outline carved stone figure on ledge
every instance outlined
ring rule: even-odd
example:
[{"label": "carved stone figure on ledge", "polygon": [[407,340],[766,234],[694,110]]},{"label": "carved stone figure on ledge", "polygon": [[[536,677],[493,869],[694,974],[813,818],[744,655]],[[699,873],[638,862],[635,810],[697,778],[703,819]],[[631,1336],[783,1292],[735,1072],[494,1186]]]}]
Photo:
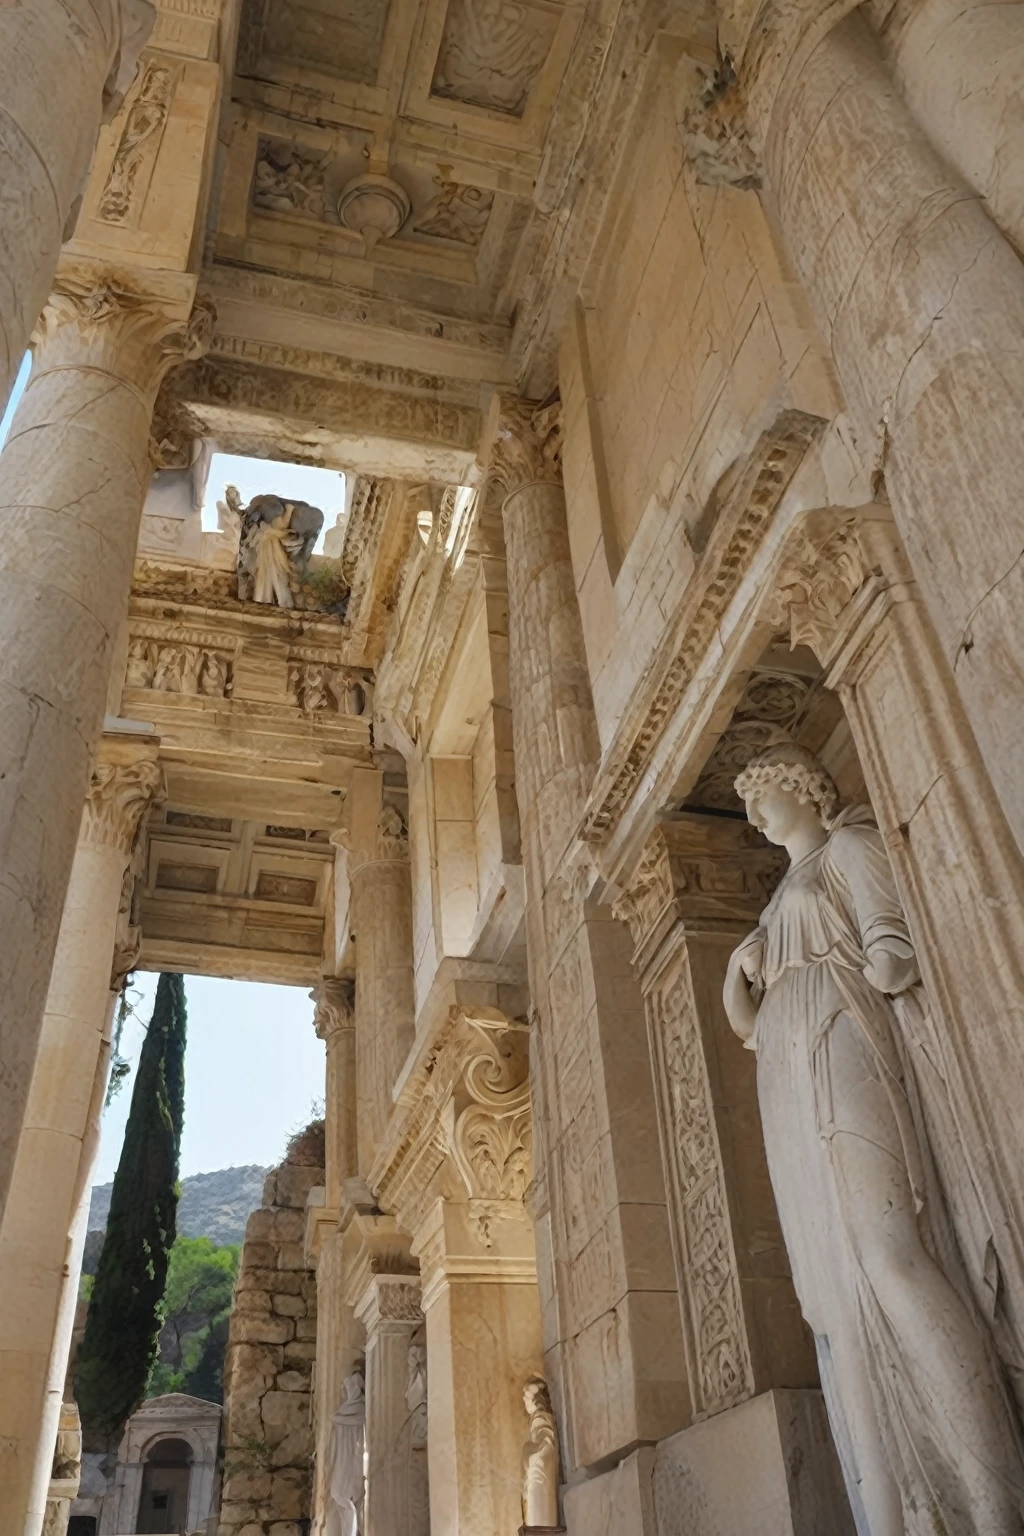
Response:
[{"label": "carved stone figure on ledge", "polygon": [[362,1529],[364,1492],[365,1378],[363,1363],[359,1362],[343,1382],[343,1400],[332,1416],[331,1459],[328,1480],[328,1506],[324,1528],[325,1536],[358,1536]]},{"label": "carved stone figure on ledge", "polygon": [[757,1055],[758,1093],[770,1172],[801,1308],[815,1335],[822,1385],[859,1536],[1007,1536],[1024,1531],[1024,1487],[1019,1430],[989,1323],[992,1313],[970,1280],[979,1268],[949,1210],[965,1210],[970,1190],[942,1188],[936,1169],[957,1169],[961,1185],[973,1183],[963,1155],[929,1144],[929,1127],[954,1127],[914,950],[882,839],[866,806],[838,811],[836,787],[821,762],[790,742],[761,751],[735,781],[751,822],[790,854],[790,866],[753,932],[729,961],[724,1001],[733,1029]]},{"label": "carved stone figure on ledge", "polygon": [[305,501],[286,500],[270,493],[253,497],[243,513],[238,551],[238,595],[240,599],[290,608],[296,606],[296,594],[324,520],[323,512]]},{"label": "carved stone figure on ledge", "polygon": [[529,1421],[530,1434],[524,1448],[524,1474],[523,1497],[524,1522],[520,1536],[537,1536],[564,1531],[558,1516],[558,1447],[557,1430],[546,1381],[539,1377],[531,1377],[523,1388],[523,1399]]}]

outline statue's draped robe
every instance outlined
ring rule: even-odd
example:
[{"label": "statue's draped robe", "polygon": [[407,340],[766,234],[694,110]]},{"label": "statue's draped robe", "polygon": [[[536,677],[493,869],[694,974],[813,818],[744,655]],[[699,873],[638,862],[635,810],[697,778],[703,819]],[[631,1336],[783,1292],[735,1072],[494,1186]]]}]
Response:
[{"label": "statue's draped robe", "polygon": [[325,1523],[325,1536],[358,1536],[362,1523],[364,1480],[365,1398],[361,1397],[345,1401],[332,1416],[331,1461],[328,1488],[329,1495],[327,1519]]},{"label": "statue's draped robe", "polygon": [[[916,1371],[855,1256],[858,1234],[850,1230],[831,1142],[836,1133],[867,1137],[890,1157],[904,1187],[909,1182],[925,1247],[955,1286],[985,1338],[983,1259],[969,1277],[955,1240],[923,1127],[953,1125],[948,1102],[922,1107],[922,1095],[940,1099],[944,1085],[936,1072],[923,1084],[912,1063],[928,1034],[929,1021],[918,986],[894,1002],[864,978],[867,951],[879,942],[902,958],[908,982],[916,975],[912,945],[880,834],[861,807],[839,817],[826,843],[791,867],[762,916],[763,960],[754,991],[764,988],[753,1040],[758,1057],[758,1090],[769,1166],[797,1293],[816,1340],[825,1396],[858,1527],[869,1530],[857,1486],[870,1460],[867,1438],[877,1434],[902,1493],[908,1536],[1003,1536],[1004,1525],[986,1523],[984,1511],[971,1509],[953,1469],[969,1454],[957,1425],[961,1404],[928,1402],[915,1385]],[[999,1394],[1008,1444],[991,1448],[992,1467],[1019,1466],[1014,1419],[991,1344],[991,1390]],[[959,1203],[975,1249],[984,1248],[983,1218],[970,1194]]]}]

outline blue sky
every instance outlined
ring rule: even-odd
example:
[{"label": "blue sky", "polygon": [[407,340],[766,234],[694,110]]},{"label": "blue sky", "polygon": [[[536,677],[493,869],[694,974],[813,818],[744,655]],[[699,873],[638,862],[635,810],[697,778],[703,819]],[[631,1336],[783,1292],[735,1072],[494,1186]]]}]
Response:
[{"label": "blue sky", "polygon": [[0,446],[5,441],[14,412],[24,390],[30,369],[31,355],[26,353],[14,385],[6,408],[0,422]]},{"label": "blue sky", "polygon": [[[186,977],[185,985],[189,1019],[185,1071],[185,1118],[181,1154],[181,1176],[245,1164],[273,1165],[281,1159],[289,1134],[307,1123],[322,1102],[324,1087],[324,1046],[312,1030],[313,1005],[305,988],[259,984],[202,977]],[[133,1077],[127,1078],[104,1116],[95,1183],[108,1182],[117,1167],[130,1102]],[[135,1069],[156,986],[156,974],[138,972],[133,990],[140,1021],[128,1020],[121,1048]]]}]

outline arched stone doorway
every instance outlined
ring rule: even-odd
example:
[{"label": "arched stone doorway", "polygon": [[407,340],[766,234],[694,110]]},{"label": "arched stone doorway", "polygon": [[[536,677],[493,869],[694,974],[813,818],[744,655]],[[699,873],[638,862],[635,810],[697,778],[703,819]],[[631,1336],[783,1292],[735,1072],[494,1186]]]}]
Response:
[{"label": "arched stone doorway", "polygon": [[186,1531],[193,1452],[187,1441],[179,1438],[158,1439],[146,1455],[136,1531],[147,1536],[165,1536]]}]

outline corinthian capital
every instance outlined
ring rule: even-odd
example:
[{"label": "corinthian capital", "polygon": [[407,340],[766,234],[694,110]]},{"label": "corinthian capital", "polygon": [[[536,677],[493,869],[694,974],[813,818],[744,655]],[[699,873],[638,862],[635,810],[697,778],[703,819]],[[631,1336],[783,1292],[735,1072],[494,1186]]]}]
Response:
[{"label": "corinthian capital", "polygon": [[542,406],[513,397],[503,397],[490,463],[490,477],[502,486],[506,495],[526,485],[540,482],[561,483],[561,401]]},{"label": "corinthian capital", "polygon": [[80,833],[80,842],[91,847],[109,847],[129,856],[143,815],[150,806],[163,796],[163,777],[161,768],[152,756],[123,763],[102,761],[97,764],[90,783]]},{"label": "corinthian capital", "polygon": [[309,995],[315,1004],[314,1019],[314,1028],[318,1037],[326,1041],[338,1031],[354,1028],[354,982],[347,979],[323,977]]},{"label": "corinthian capital", "polygon": [[122,275],[86,267],[70,267],[58,275],[55,287],[33,334],[36,371],[62,366],[87,366],[128,381],[144,392],[154,394],[167,368],[200,357],[211,341],[216,313],[211,301],[203,295],[192,300],[182,292],[162,295],[135,288]]}]

